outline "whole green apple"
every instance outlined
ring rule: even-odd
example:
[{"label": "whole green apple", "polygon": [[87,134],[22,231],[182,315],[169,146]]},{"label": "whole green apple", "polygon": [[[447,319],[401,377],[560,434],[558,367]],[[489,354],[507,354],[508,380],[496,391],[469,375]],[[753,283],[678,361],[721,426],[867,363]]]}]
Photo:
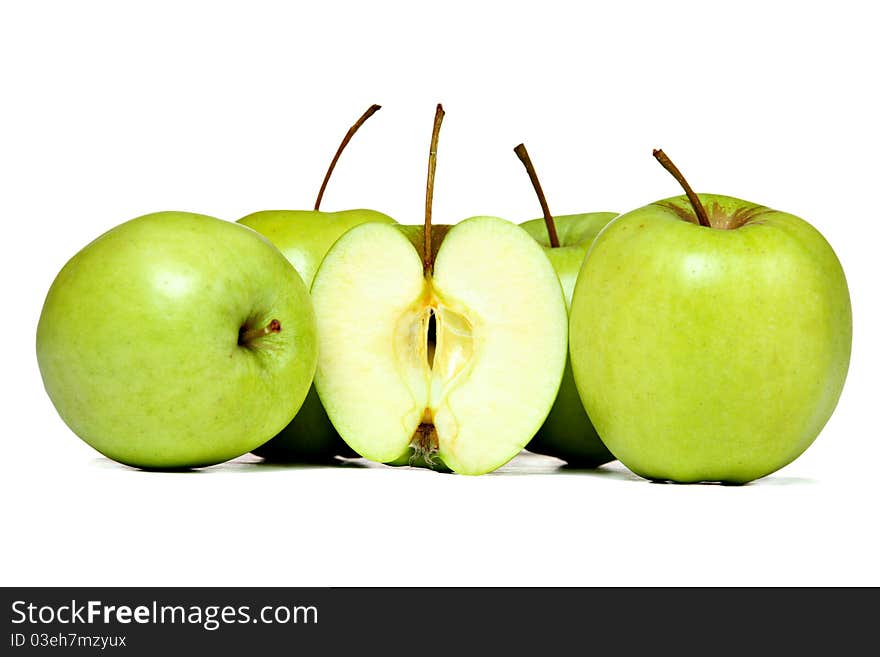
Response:
[{"label": "whole green apple", "polygon": [[290,421],[302,403],[311,383],[317,360],[315,316],[306,286],[289,262],[265,239],[243,226],[202,215],[179,212],[163,212],[135,218],[107,232],[80,251],[62,268],[47,294],[37,330],[37,356],[45,388],[63,420],[83,440],[109,458],[142,468],[174,468],[207,466],[242,455],[268,440]]},{"label": "whole green apple", "polygon": [[[380,109],[380,105],[372,105],[347,132],[329,166],[312,210],[279,210],[255,212],[242,218],[239,222],[259,232],[273,243],[287,258],[310,289],[321,261],[338,238],[352,228],[364,223],[373,222],[392,224],[396,223],[392,218],[378,211],[367,209],[358,209],[324,213],[320,208],[325,189],[340,156],[354,134],[367,119]],[[255,451],[257,455],[270,460],[294,462],[320,462],[330,460],[335,456],[356,456],[339,436],[329,419],[313,387],[298,414],[278,435]]]},{"label": "whole green apple", "polygon": [[813,227],[798,217],[727,196],[694,193],[661,150],[654,154],[684,186],[687,195],[656,202],[618,217],[598,236],[582,268],[572,299],[570,334],[573,374],[585,408],[609,450],[631,470],[648,479],[682,482],[715,481],[741,484],[768,475],[794,460],[814,441],[833,411],[842,390],[850,358],[852,322],[850,300],[844,273],[831,247]]},{"label": "whole green apple", "polygon": [[[561,283],[567,307],[570,311],[572,294],[583,261],[595,237],[618,213],[601,212],[554,216],[550,213],[545,196],[526,148],[521,143],[514,150],[523,163],[531,179],[544,214],[543,218],[528,221],[520,224],[544,249]],[[614,459],[599,437],[582,404],[573,378],[570,358],[567,358],[563,378],[552,409],[538,432],[526,446],[529,451],[561,458],[576,467],[597,467]]]}]

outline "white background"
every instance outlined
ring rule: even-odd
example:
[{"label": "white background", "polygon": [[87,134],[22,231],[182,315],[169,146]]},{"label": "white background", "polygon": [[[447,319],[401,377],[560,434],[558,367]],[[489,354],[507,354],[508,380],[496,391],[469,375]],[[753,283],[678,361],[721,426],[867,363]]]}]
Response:
[{"label": "white background", "polygon": [[[736,3],[723,10],[700,3],[467,2],[389,3],[154,2],[5,2],[0,13],[0,182],[3,322],[0,584],[185,585],[880,584],[876,475],[880,454],[876,417],[878,242],[878,41],[869,3]],[[436,101],[446,107],[437,175],[435,221],[450,222],[485,212],[518,221],[540,215],[531,187],[511,148],[526,141],[555,213],[630,209],[680,192],[650,156],[661,145],[700,191],[731,194],[797,214],[814,224],[836,249],[850,281],[855,323],[851,371],[837,411],[812,448],[792,466],[744,488],[647,484],[616,465],[594,474],[560,471],[550,459],[518,460],[497,474],[473,478],[386,467],[275,468],[247,459],[191,474],[157,474],[128,469],[104,459],[67,430],[43,391],[33,348],[40,306],[56,272],[81,246],[117,223],[154,210],[187,209],[233,220],[258,209],[310,207],[329,158],[349,124],[373,101],[385,106],[351,143],[325,196],[325,210],[373,206],[406,223],[421,222],[428,139]]]}]

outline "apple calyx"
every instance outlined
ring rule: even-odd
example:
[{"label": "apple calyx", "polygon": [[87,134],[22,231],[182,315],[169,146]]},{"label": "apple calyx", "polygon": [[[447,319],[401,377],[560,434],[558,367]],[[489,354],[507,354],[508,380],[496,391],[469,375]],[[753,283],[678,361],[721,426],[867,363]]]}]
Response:
[{"label": "apple calyx", "polygon": [[696,215],[698,222],[701,226],[713,228],[713,226],[703,205],[698,196],[693,190],[683,175],[662,149],[654,149],[652,153],[655,158],[679,183],[683,189]]},{"label": "apple calyx", "polygon": [[530,179],[540,204],[547,229],[551,248],[558,248],[560,244],[554,221],[549,209],[547,202],[538,177],[527,150],[524,144],[521,143],[514,148],[514,151],[524,166]]},{"label": "apple calyx", "polygon": [[238,339],[238,345],[246,347],[250,347],[254,341],[271,334],[279,333],[282,329],[280,321],[276,319],[272,319],[268,324],[262,327],[254,328],[248,328],[247,325],[240,327]]},{"label": "apple calyx", "polygon": [[363,123],[382,107],[377,104],[373,104],[367,109],[355,123],[351,126],[341,142],[327,170],[318,193],[314,206],[314,211],[319,211],[322,200],[326,187],[338,161],[344,149]]},{"label": "apple calyx", "polygon": [[438,103],[436,107],[429,152],[427,177],[423,239],[423,251],[422,255],[425,275],[430,275],[433,270],[435,248],[432,239],[432,209],[439,134],[443,119],[445,115],[442,104]]},{"label": "apple calyx", "polygon": [[430,409],[425,409],[425,414],[422,421],[418,426],[413,435],[410,445],[412,452],[410,459],[410,465],[416,462],[420,459],[430,466],[436,465],[434,459],[439,451],[439,439]]}]

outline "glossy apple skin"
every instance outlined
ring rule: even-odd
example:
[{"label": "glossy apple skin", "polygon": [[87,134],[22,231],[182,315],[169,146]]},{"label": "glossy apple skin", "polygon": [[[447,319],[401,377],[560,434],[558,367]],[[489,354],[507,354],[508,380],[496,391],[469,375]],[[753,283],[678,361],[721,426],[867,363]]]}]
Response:
[{"label": "glossy apple skin", "polygon": [[[315,316],[306,286],[287,260],[259,234],[236,224],[201,215],[165,211],[137,218],[110,230],[77,253],[58,274],[46,298],[37,330],[37,357],[46,389],[62,418],[79,437],[106,456],[126,464],[147,468],[176,468],[205,466],[237,457],[265,442],[290,421],[306,396],[317,362]],[[281,332],[256,339],[248,348],[238,344],[241,325],[266,326],[273,318],[281,322]]]},{"label": "glossy apple skin", "polygon": [[572,300],[570,342],[574,377],[586,409],[608,449],[632,471],[653,481],[745,483],[767,475],[793,461],[813,442],[833,412],[845,381],[851,350],[852,319],[849,294],[843,270],[833,250],[817,230],[799,218],[729,197],[703,194],[699,196],[712,217],[736,217],[743,225],[730,231],[698,226],[685,196],[642,207],[616,219],[598,236],[581,270]]},{"label": "glossy apple skin", "polygon": [[[335,212],[325,212],[310,210],[280,210],[255,212],[238,221],[257,231],[271,241],[287,257],[309,289],[322,260],[336,240],[353,227],[369,222],[396,224],[391,217],[375,210],[359,209]],[[283,462],[328,462],[336,456],[353,457],[358,456],[339,436],[329,419],[313,386],[296,417],[278,435],[258,448],[254,453],[268,460]]]},{"label": "glossy apple skin", "polygon": [[[527,447],[528,451],[553,456],[564,460],[572,467],[593,468],[615,459],[601,441],[581,402],[574,380],[569,356],[566,363],[561,385],[555,402],[545,422]],[[567,309],[570,310],[572,295],[584,258],[597,235],[618,214],[607,212],[554,216],[560,246],[551,249],[545,221],[539,218],[520,224],[532,237],[542,245],[560,280],[565,297]]]}]

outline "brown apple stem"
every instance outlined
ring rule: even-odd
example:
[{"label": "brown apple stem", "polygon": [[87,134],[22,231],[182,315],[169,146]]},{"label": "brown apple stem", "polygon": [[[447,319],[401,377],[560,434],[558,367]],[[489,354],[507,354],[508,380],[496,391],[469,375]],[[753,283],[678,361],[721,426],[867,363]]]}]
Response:
[{"label": "brown apple stem", "polygon": [[258,328],[244,329],[240,330],[239,335],[238,344],[244,346],[250,345],[254,341],[270,334],[279,333],[282,329],[280,321],[276,319],[272,319],[266,326]]},{"label": "brown apple stem", "polygon": [[524,166],[527,172],[539,201],[543,214],[549,237],[550,246],[557,249],[560,245],[554,220],[550,211],[538,177],[525,145],[521,143],[513,149]]},{"label": "brown apple stem", "polygon": [[698,196],[691,187],[679,170],[664,152],[660,149],[653,149],[653,155],[662,166],[677,180],[684,190],[698,219],[699,225],[707,227],[712,227],[707,214]]},{"label": "brown apple stem", "polygon": [[330,164],[323,180],[314,205],[314,210],[318,211],[328,182],[343,151],[349,142],[364,122],[382,107],[377,104],[372,104],[350,128],[341,142]]},{"label": "brown apple stem", "polygon": [[428,164],[428,171],[426,187],[425,215],[424,224],[424,270],[426,274],[431,273],[433,266],[432,237],[431,233],[432,223],[432,208],[438,143],[440,128],[445,114],[442,105],[438,103],[436,109],[430,146]]}]

